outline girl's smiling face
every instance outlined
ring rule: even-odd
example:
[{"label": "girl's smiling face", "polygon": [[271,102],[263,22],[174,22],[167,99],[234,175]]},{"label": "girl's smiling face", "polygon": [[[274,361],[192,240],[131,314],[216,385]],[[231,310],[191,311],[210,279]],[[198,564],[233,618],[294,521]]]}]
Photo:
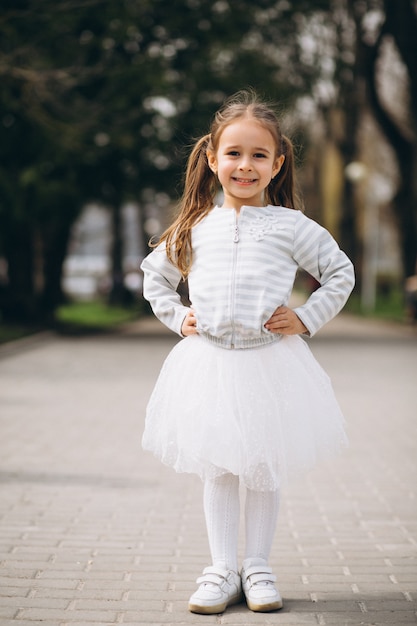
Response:
[{"label": "girl's smiling face", "polygon": [[220,136],[217,152],[208,151],[207,155],[210,168],[216,173],[224,191],[224,200],[223,207],[240,209],[242,205],[257,206],[264,206],[264,191],[274,176],[279,172],[285,159],[284,155],[277,156],[277,146],[271,133],[256,120],[249,118],[240,118],[226,126]]}]

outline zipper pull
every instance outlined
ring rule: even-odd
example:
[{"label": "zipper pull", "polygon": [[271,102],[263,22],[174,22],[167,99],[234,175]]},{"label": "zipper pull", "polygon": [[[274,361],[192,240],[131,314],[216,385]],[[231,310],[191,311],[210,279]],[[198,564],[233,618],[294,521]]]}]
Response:
[{"label": "zipper pull", "polygon": [[238,216],[236,212],[235,211],[234,230],[234,235],[233,239],[234,243],[238,243],[239,241],[239,233],[238,220]]}]

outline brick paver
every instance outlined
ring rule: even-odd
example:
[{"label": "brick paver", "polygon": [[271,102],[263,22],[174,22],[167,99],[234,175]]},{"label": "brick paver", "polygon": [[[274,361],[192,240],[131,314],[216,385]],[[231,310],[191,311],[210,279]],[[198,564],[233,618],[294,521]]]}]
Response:
[{"label": "brick paver", "polygon": [[197,477],[177,474],[142,452],[139,445],[146,402],[163,359],[177,339],[148,319],[126,329],[125,334],[74,339],[44,335],[40,339],[0,349],[0,626],[92,626],[116,624],[161,625],[212,624],[245,625],[254,624],[305,625],[409,625],[417,623],[417,511],[416,492],[417,438],[416,331],[358,320],[342,315],[309,344],[330,375],[349,423],[350,449],[329,466],[321,466],[286,489],[271,563],[278,576],[286,607],[280,612],[256,615],[240,604],[217,616],[198,616],[187,612],[187,601],[203,566],[208,564],[208,548],[204,525],[201,483]]}]

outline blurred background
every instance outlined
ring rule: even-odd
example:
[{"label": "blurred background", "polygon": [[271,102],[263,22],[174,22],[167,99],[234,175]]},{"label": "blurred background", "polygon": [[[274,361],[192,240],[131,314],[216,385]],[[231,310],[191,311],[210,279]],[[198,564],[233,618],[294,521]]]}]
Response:
[{"label": "blurred background", "polygon": [[[297,152],[299,183],[307,214],[328,228],[356,265],[357,285],[349,306],[359,314],[387,316],[410,324],[417,316],[417,2],[413,0],[259,0],[255,3],[242,0],[3,0],[0,16],[0,341],[38,329],[109,325],[149,313],[141,295],[140,260],[147,254],[149,237],[160,234],[171,217],[181,190],[185,160],[194,138],[206,132],[213,113],[228,95],[250,86],[280,106],[284,131],[293,138]],[[299,289],[315,288],[307,277],[300,276]]]}]

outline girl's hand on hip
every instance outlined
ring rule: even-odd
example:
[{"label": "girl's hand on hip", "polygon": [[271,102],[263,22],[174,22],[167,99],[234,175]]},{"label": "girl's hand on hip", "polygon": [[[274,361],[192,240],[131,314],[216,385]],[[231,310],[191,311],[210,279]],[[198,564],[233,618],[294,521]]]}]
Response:
[{"label": "girl's hand on hip", "polygon": [[181,332],[184,337],[192,335],[198,333],[196,328],[197,322],[194,311],[190,310],[186,315],[184,319],[183,323],[181,327]]},{"label": "girl's hand on hip", "polygon": [[279,306],[274,312],[270,318],[265,324],[265,328],[271,332],[280,334],[291,335],[307,333],[308,330],[300,319],[293,310],[285,306]]}]

